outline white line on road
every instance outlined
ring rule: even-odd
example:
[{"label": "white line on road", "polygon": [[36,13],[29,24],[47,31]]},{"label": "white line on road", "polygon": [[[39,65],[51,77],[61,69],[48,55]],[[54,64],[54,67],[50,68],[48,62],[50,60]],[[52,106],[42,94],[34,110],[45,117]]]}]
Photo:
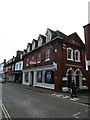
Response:
[{"label": "white line on road", "polygon": [[1,100],[0,101],[0,106],[4,114],[7,119],[9,118],[9,120],[12,120],[7,110]]},{"label": "white line on road", "polygon": [[76,116],[80,114],[80,112],[77,113],[72,115],[76,118],[80,118],[78,116]]}]

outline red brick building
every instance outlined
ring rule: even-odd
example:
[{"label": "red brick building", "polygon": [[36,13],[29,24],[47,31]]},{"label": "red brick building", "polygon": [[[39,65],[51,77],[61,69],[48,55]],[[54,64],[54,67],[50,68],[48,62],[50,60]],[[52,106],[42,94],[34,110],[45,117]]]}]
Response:
[{"label": "red brick building", "polygon": [[86,57],[87,71],[87,84],[90,90],[90,23],[86,25],[85,24],[84,29],[85,41],[85,45]]},{"label": "red brick building", "polygon": [[32,43],[30,43],[28,44],[26,49],[23,53],[23,80],[22,84],[37,86],[45,88],[53,89],[58,90],[67,91],[69,90],[71,85],[71,81],[74,79],[79,89],[86,89],[86,77],[85,58],[85,45],[77,34],[78,33],[74,33],[68,36],[57,30],[58,31],[53,31],[49,29],[47,29],[45,36],[41,35],[39,35],[38,40],[33,39]]},{"label": "red brick building", "polygon": [[12,83],[14,80],[14,76],[15,78],[14,73],[15,61],[15,57],[13,57],[13,58],[7,61],[7,63],[6,61],[4,66],[5,72],[5,76],[7,81],[11,81]]}]

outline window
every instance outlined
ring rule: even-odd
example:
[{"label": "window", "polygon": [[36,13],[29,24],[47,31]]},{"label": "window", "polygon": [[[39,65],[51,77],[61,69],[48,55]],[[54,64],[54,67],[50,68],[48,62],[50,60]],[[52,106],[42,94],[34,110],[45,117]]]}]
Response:
[{"label": "window", "polygon": [[50,60],[50,49],[46,50],[46,61],[49,60]]},{"label": "window", "polygon": [[42,71],[38,71],[37,74],[37,82],[42,82]]},{"label": "window", "polygon": [[69,60],[73,60],[73,49],[71,48],[67,48],[67,59]]},{"label": "window", "polygon": [[42,45],[42,38],[43,37],[39,36],[38,43],[38,47]]},{"label": "window", "polygon": [[26,66],[28,66],[29,62],[29,58],[27,58],[26,61]]},{"label": "window", "polygon": [[29,75],[28,74],[30,73],[26,72],[25,73],[25,82],[28,82]]},{"label": "window", "polygon": [[51,33],[48,29],[47,34],[46,40],[48,43],[51,39]]},{"label": "window", "polygon": [[21,63],[19,63],[19,69],[21,69]]},{"label": "window", "polygon": [[12,65],[12,72],[14,69],[14,65]]},{"label": "window", "polygon": [[33,41],[32,44],[32,50],[34,50],[35,46],[35,41]]},{"label": "window", "polygon": [[45,83],[54,84],[54,71],[46,71],[45,74]]},{"label": "window", "polygon": [[22,59],[22,52],[20,55],[20,59]]},{"label": "window", "polygon": [[34,56],[32,56],[32,60],[34,60]]},{"label": "window", "polygon": [[75,61],[80,62],[80,51],[76,50],[75,51]]},{"label": "window", "polygon": [[30,46],[28,44],[27,49],[27,53],[31,52],[30,51]]},{"label": "window", "polygon": [[40,63],[41,61],[41,53],[38,53],[37,62]]},{"label": "window", "polygon": [[18,69],[18,64],[16,64],[16,69]]}]

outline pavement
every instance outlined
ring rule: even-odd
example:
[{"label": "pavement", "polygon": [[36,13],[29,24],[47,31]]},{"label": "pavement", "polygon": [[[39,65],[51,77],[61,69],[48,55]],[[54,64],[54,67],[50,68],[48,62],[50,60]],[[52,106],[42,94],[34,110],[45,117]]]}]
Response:
[{"label": "pavement", "polygon": [[60,92],[53,90],[39,87],[34,86],[36,87],[32,86],[30,86],[16,83],[12,83],[8,82],[10,84],[19,85],[20,87],[24,87],[24,88],[39,92],[42,92],[40,93],[51,95],[57,97],[58,98],[62,97],[61,98],[70,100],[74,102],[77,102],[90,106],[90,93],[89,92],[84,90],[82,91],[78,91],[77,94],[78,98],[71,98],[70,95],[71,97],[70,92],[66,92],[65,93],[63,92],[62,92],[58,91]]}]

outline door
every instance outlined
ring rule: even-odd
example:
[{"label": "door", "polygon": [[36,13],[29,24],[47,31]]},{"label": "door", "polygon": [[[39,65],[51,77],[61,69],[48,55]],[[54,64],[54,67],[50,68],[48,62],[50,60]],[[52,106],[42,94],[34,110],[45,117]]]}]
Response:
[{"label": "door", "polygon": [[78,70],[76,73],[76,86],[79,87],[79,82],[80,74]]},{"label": "door", "polygon": [[30,85],[33,85],[34,75],[34,71],[31,71],[30,74]]},{"label": "door", "polygon": [[71,88],[72,76],[72,72],[73,71],[69,70],[68,75],[68,88]]}]

